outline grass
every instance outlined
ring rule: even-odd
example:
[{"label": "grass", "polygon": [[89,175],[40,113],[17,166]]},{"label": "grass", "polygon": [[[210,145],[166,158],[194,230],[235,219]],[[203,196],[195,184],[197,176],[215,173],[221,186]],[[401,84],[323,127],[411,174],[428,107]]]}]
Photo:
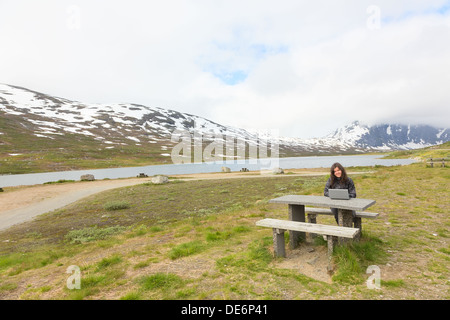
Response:
[{"label": "grass", "polygon": [[[423,163],[399,167],[377,167],[375,171],[353,176],[359,197],[375,199],[378,203],[370,210],[381,213],[379,219],[363,221],[363,236],[361,242],[336,248],[334,256],[335,271],[330,284],[304,274],[297,268],[282,267],[284,259],[273,258],[271,230],[255,227],[255,221],[265,217],[287,218],[287,207],[268,203],[269,199],[286,194],[321,194],[327,176],[297,177],[291,175],[245,179],[190,181],[160,185],[141,185],[104,192],[0,233],[0,299],[119,299],[128,300],[153,299],[450,299],[448,286],[450,246],[448,190],[450,186],[449,168],[426,168]],[[67,267],[75,264],[81,268],[81,290],[66,289]],[[371,290],[366,286],[367,268],[373,264],[381,269],[381,290]],[[320,216],[317,223],[334,224],[333,217]],[[326,243],[318,239],[312,246],[318,250]],[[288,257],[294,253],[287,248]],[[112,211],[107,204],[115,204]],[[117,206],[117,198],[123,205]]]},{"label": "grass", "polygon": [[174,274],[158,273],[149,276],[145,276],[139,280],[140,285],[143,290],[152,290],[159,289],[170,290],[182,286],[184,282],[182,278]]},{"label": "grass", "polygon": [[206,248],[205,244],[200,241],[191,241],[189,242],[183,243],[172,248],[168,254],[169,258],[174,259],[172,260],[179,258],[196,254],[205,250]]},{"label": "grass", "polygon": [[114,256],[106,258],[103,258],[97,265],[97,270],[101,270],[117,264],[121,262],[122,262],[122,257],[119,255],[114,255]]},{"label": "grass", "polygon": [[387,254],[384,248],[385,244],[380,239],[367,235],[359,242],[354,242],[348,245],[337,247],[334,253],[339,268],[333,277],[333,280],[345,284],[356,284],[360,283],[364,280],[365,272],[370,265],[374,265],[376,263],[386,263]]},{"label": "grass", "polygon": [[443,144],[429,147],[422,149],[417,149],[397,151],[389,153],[385,158],[417,158],[425,161],[430,158],[449,158],[450,154],[450,142],[446,142]]}]

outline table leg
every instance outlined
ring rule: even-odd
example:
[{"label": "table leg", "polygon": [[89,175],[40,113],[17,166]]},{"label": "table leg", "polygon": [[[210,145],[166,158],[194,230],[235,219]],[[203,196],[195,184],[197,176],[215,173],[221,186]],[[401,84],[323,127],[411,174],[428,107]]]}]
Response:
[{"label": "table leg", "polygon": [[[294,221],[305,222],[305,206],[303,205],[294,205],[290,204],[289,207],[289,220]],[[300,242],[305,241],[306,237],[306,236],[304,232],[292,231],[288,231],[290,232],[289,243],[290,248],[293,249],[297,247]]]},{"label": "table leg", "polygon": [[354,220],[354,227],[359,229],[361,231],[356,235],[355,239],[359,242],[362,234],[362,224],[361,217],[355,217]]},{"label": "table leg", "polygon": [[[317,222],[317,218],[316,220],[317,214],[312,213],[308,213],[307,216],[307,222],[310,223],[316,224]],[[312,233],[306,233],[306,239],[308,243],[314,242],[313,241],[316,236],[316,234]]]},{"label": "table leg", "polygon": [[[353,214],[352,210],[350,210],[338,209],[338,216],[339,226],[348,227],[353,227]],[[348,239],[340,237],[339,239],[339,243],[341,244],[346,243]]]}]

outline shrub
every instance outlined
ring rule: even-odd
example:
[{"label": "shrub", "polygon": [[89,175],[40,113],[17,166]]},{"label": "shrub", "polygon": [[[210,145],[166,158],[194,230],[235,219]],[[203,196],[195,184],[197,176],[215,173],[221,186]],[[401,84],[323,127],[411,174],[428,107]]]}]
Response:
[{"label": "shrub", "polygon": [[123,201],[112,201],[107,203],[103,206],[105,210],[111,211],[116,210],[128,209],[130,206],[131,205],[127,202]]},{"label": "shrub", "polygon": [[92,227],[81,229],[77,230],[73,230],[67,233],[65,237],[70,243],[83,243],[97,240],[101,240],[113,235],[121,232],[126,228],[121,226],[116,226],[104,228],[101,229],[96,226]]}]

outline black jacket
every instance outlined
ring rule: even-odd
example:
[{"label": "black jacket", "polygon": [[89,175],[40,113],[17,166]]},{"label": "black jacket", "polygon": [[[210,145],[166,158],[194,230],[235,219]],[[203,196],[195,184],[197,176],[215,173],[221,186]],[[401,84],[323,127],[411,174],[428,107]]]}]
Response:
[{"label": "black jacket", "polygon": [[329,196],[329,189],[348,189],[349,194],[350,198],[356,198],[356,191],[354,183],[352,179],[348,177],[347,178],[347,182],[341,184],[339,178],[335,178],[335,182],[333,186],[331,186],[331,178],[329,178],[326,184],[324,191],[324,196]]}]

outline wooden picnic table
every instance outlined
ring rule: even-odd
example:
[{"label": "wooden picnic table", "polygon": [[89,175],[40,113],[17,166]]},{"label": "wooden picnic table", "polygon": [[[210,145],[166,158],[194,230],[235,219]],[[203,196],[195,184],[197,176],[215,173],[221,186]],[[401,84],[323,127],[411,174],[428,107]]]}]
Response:
[{"label": "wooden picnic table", "polygon": [[[294,221],[305,222],[305,205],[311,206],[333,208],[338,208],[338,222],[340,227],[352,227],[353,219],[352,211],[362,211],[375,204],[375,200],[356,198],[352,198],[348,200],[335,200],[328,197],[322,196],[298,195],[288,195],[270,200],[269,203],[273,203],[288,204],[289,220]],[[298,246],[298,243],[306,238],[306,234],[303,232],[293,231],[289,231],[290,233],[289,243],[291,250]],[[344,242],[344,238],[339,238],[339,242]]]}]

